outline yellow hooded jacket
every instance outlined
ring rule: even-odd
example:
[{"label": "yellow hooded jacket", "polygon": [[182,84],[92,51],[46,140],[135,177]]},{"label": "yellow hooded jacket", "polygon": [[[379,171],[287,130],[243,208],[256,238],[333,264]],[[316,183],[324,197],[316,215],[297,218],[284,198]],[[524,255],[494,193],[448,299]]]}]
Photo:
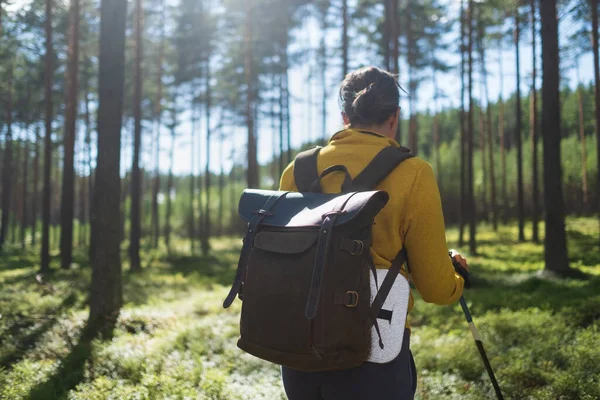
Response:
[{"label": "yellow hooded jacket", "polygon": [[[431,165],[415,156],[403,162],[378,185],[377,189],[386,191],[389,195],[389,201],[382,211],[376,216],[373,228],[373,245],[370,251],[377,268],[389,268],[393,259],[404,246],[408,253],[412,282],[426,302],[443,305],[455,303],[462,295],[464,283],[463,278],[455,272],[448,254],[440,194]],[[352,177],[357,176],[377,154],[386,146],[400,147],[397,142],[377,133],[346,129],[335,134],[320,152],[318,159],[318,170],[320,174],[328,166],[340,164],[345,165]],[[339,193],[344,174],[336,174],[327,175],[321,182],[324,193]],[[293,162],[286,169],[281,177],[280,190],[291,191],[298,191],[294,181]],[[408,311],[412,310],[414,302],[411,292]]]}]

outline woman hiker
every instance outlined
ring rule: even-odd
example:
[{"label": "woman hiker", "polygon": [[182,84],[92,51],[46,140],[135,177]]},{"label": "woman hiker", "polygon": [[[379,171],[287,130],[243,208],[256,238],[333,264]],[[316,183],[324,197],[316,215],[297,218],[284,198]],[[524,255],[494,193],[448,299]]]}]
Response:
[{"label": "woman hiker", "polygon": [[[408,253],[411,280],[425,302],[441,305],[448,305],[458,301],[462,294],[465,282],[462,276],[456,273],[448,253],[439,189],[431,165],[421,159],[414,157],[401,163],[376,187],[389,193],[389,202],[377,216],[373,228],[373,242],[371,254],[378,268],[389,268],[394,257],[405,247]],[[341,85],[339,94],[345,128],[331,137],[329,143],[320,151],[317,162],[318,173],[333,165],[344,164],[353,178],[386,146],[401,147],[394,139],[399,121],[399,85],[393,74],[374,67],[365,67],[347,75]],[[401,353],[392,361],[383,365],[367,362],[353,369],[328,372],[301,372],[282,366],[282,376],[285,390],[289,400],[400,400],[413,399],[417,384],[417,374],[410,348],[410,327],[407,319]],[[341,174],[330,174],[322,180],[323,193],[338,193],[342,182]],[[292,163],[281,176],[280,191],[297,191]],[[467,261],[457,253],[452,251],[452,258],[468,271]],[[413,308],[412,292],[409,301],[408,312]]]}]

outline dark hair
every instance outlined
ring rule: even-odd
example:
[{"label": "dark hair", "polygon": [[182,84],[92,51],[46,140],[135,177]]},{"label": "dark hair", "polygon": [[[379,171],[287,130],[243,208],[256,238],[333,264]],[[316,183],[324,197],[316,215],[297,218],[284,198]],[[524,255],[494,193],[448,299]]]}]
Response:
[{"label": "dark hair", "polygon": [[399,103],[399,85],[396,78],[390,73],[375,67],[365,67],[348,74],[345,78],[341,85],[339,93],[342,111],[350,121],[350,125],[380,125],[396,113]]}]

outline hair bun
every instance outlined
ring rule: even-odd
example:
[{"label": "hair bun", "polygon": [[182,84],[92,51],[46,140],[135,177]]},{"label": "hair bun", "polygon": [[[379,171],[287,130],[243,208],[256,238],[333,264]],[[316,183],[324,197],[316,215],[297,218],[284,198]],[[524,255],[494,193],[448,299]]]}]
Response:
[{"label": "hair bun", "polygon": [[367,126],[382,124],[397,112],[399,97],[398,84],[396,78],[388,72],[379,69],[375,67],[364,67],[347,75],[342,83],[340,90],[340,99],[343,112],[348,120],[350,126],[354,125]]},{"label": "hair bun", "polygon": [[354,115],[362,121],[367,121],[379,113],[382,107],[382,100],[377,87],[376,82],[372,82],[366,87],[357,93],[352,104],[352,108]]}]

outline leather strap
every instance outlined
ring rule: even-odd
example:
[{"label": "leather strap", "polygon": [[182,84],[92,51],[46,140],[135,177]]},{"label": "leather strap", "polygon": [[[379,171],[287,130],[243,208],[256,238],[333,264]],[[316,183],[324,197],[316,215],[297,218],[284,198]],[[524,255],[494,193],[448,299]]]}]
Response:
[{"label": "leather strap", "polygon": [[378,335],[380,348],[383,349],[384,345],[381,336],[377,319],[379,318],[382,307],[400,271],[402,266],[406,261],[406,250],[402,249],[395,258],[379,289],[369,310],[369,317],[373,323]]},{"label": "leather strap", "polygon": [[305,311],[305,315],[307,319],[311,320],[315,317],[318,306],[322,284],[324,270],[327,262],[328,250],[330,246],[330,241],[334,225],[337,218],[342,212],[348,202],[355,194],[351,194],[344,202],[337,205],[329,213],[325,214],[319,234],[315,260],[308,299]]},{"label": "leather strap", "polygon": [[233,284],[228,295],[223,304],[223,308],[228,308],[233,302],[236,296],[240,292],[246,273],[247,259],[254,242],[254,238],[257,232],[259,225],[265,217],[272,215],[270,212],[279,199],[283,198],[288,192],[281,192],[276,195],[269,197],[263,207],[259,210],[257,210],[255,216],[248,225],[248,230],[243,240],[243,244]]},{"label": "leather strap", "polygon": [[313,183],[319,178],[317,163],[318,155],[322,147],[315,147],[313,148],[302,152],[297,155],[294,161],[294,180],[299,192],[309,192]]},{"label": "leather strap", "polygon": [[348,171],[347,167],[343,165],[334,165],[325,169],[311,185],[310,190],[311,193],[324,193],[321,184],[321,179],[330,174],[336,172],[344,172],[345,176],[344,181],[341,187],[341,193],[347,193],[352,191],[353,186],[353,182],[351,176]]},{"label": "leather strap", "polygon": [[392,262],[392,264],[386,275],[372,304],[371,305],[371,310],[370,314],[376,318],[378,315],[384,303],[387,298],[395,280],[401,269],[403,264],[406,262],[406,250],[402,249],[398,254],[396,258]]},{"label": "leather strap", "polygon": [[365,191],[374,189],[386,177],[401,163],[407,159],[414,157],[406,148],[400,148],[389,146],[381,150],[373,159],[353,180],[353,191]]}]

